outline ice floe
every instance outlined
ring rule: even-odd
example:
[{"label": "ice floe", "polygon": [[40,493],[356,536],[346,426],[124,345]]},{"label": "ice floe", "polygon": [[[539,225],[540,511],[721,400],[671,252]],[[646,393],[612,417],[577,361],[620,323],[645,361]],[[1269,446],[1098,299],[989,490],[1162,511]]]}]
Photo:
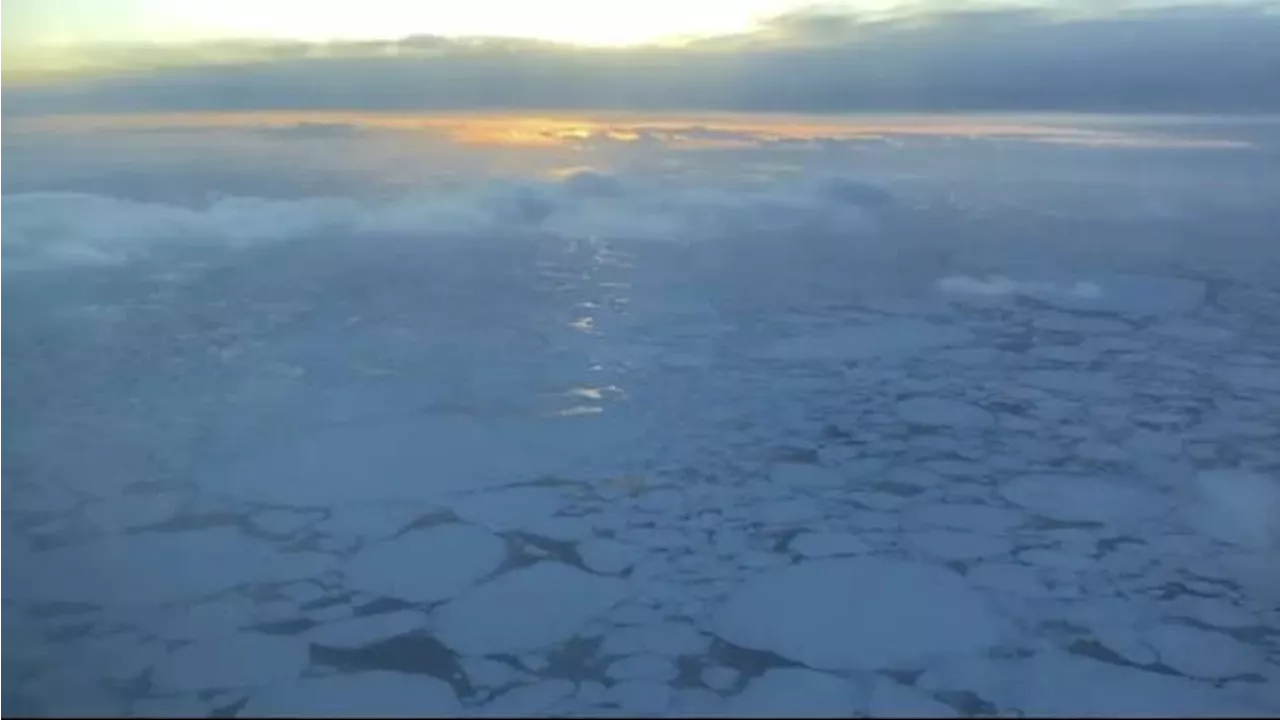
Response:
[{"label": "ice floe", "polygon": [[729,642],[748,648],[771,651],[816,668],[844,670],[894,666],[937,653],[976,652],[999,641],[1006,628],[982,597],[953,572],[937,566],[879,558],[816,560],[768,572],[754,579],[733,594],[713,619],[715,632]]},{"label": "ice floe", "polygon": [[441,608],[436,619],[438,635],[443,642],[463,654],[484,655],[532,650],[556,644],[570,638],[588,621],[612,607],[626,594],[626,584],[621,581],[590,574],[560,563],[546,561],[506,573],[459,596]]},{"label": "ice floe", "polygon": [[163,693],[178,693],[224,688],[259,687],[291,681],[299,677],[309,662],[306,644],[295,639],[275,637],[256,633],[242,633],[224,637],[199,641],[176,650],[157,665],[151,680],[153,689]]},{"label": "ice floe", "polygon": [[246,716],[277,717],[319,716],[324,717],[452,717],[461,714],[462,708],[452,688],[446,683],[433,677],[389,671],[366,671],[327,677],[307,678],[291,684],[275,686],[256,691],[240,712]]},{"label": "ice floe", "polygon": [[452,523],[408,532],[398,537],[366,548],[346,563],[343,570],[348,586],[365,592],[416,602],[434,602],[451,598],[495,570],[505,557],[506,545],[502,539],[485,530],[469,525]]}]

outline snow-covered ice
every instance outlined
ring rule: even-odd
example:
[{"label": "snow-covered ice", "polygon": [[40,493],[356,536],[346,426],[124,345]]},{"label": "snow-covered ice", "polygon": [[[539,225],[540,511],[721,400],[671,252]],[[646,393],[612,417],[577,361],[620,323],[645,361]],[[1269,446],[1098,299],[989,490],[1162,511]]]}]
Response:
[{"label": "snow-covered ice", "polygon": [[606,670],[607,676],[618,681],[642,679],[653,679],[663,681],[672,681],[678,674],[678,669],[671,659],[655,655],[637,655],[618,660],[610,664]]},{"label": "snow-covered ice", "polygon": [[195,692],[200,690],[264,686],[293,680],[301,675],[308,662],[307,646],[297,639],[274,637],[255,633],[245,633],[198,641],[180,648],[158,663],[151,679],[152,686],[161,693]]},{"label": "snow-covered ice", "polygon": [[727,641],[745,647],[773,652],[816,668],[844,670],[910,665],[938,653],[976,653],[1001,641],[1006,626],[980,594],[969,587],[960,576],[943,567],[879,558],[813,560],[765,573],[734,592],[715,617],[714,631]]},{"label": "snow-covered ice", "polygon": [[942,398],[920,397],[899,402],[896,411],[905,423],[917,425],[948,427],[984,428],[993,424],[993,419],[990,413],[970,404]]},{"label": "snow-covered ice", "polygon": [[415,602],[435,602],[453,597],[496,569],[505,557],[506,547],[501,538],[475,526],[460,524],[447,524],[408,532],[396,538],[371,545],[352,558],[343,569],[348,587],[370,593]]},{"label": "snow-covered ice", "polygon": [[604,538],[595,538],[587,541],[579,545],[577,551],[584,564],[590,569],[603,574],[615,574],[625,571],[635,564],[645,553],[645,549]]},{"label": "snow-covered ice", "polygon": [[1030,475],[1012,479],[1000,488],[1000,494],[1009,501],[1036,514],[1059,520],[1081,522],[1118,523],[1126,520],[1143,519],[1166,512],[1169,508],[1164,498],[1155,492],[1134,487],[1121,478],[1104,478],[1087,475]]},{"label": "snow-covered ice", "polygon": [[194,600],[247,583],[301,579],[321,573],[333,566],[333,558],[320,553],[284,552],[263,544],[234,529],[214,528],[181,532],[111,535],[100,541],[68,545],[30,555],[31,561],[13,569],[13,578],[20,578],[11,588],[15,596],[37,601],[84,603],[99,605],[158,604]]},{"label": "snow-covered ice", "polygon": [[321,624],[306,632],[304,636],[311,643],[333,647],[354,648],[406,634],[425,627],[427,618],[424,613],[414,610],[405,610],[396,612],[368,615]]},{"label": "snow-covered ice", "polygon": [[725,706],[728,715],[736,717],[850,717],[866,703],[855,685],[845,678],[798,668],[770,669],[763,675],[751,681],[741,693],[733,697]]},{"label": "snow-covered ice", "polygon": [[471,655],[518,652],[538,649],[570,639],[587,622],[616,604],[624,596],[626,585],[621,581],[592,575],[557,562],[546,561],[504,574],[457,597],[442,608],[437,619],[438,635],[443,642],[461,653]]},{"label": "snow-covered ice", "polygon": [[[507,133],[430,123],[393,135],[379,124],[294,146],[306,128],[220,126],[217,132],[79,134],[76,144],[121,141],[131,163],[169,157],[191,138],[220,151],[209,172],[179,172],[176,160],[128,172],[109,167],[110,195],[63,158],[18,162],[5,182],[4,215],[4,711],[5,715],[240,716],[1270,716],[1280,713],[1280,473],[1280,274],[1270,149],[1083,148],[1003,135],[973,138],[950,117],[936,142],[879,121],[842,140],[841,128],[871,121],[831,116],[817,125],[756,118],[768,131],[644,117],[522,127]],[[288,167],[314,168],[302,185]]]},{"label": "snow-covered ice", "polygon": [[805,532],[794,538],[789,545],[791,549],[806,557],[814,558],[838,555],[864,554],[870,551],[867,543],[851,533],[833,533]]},{"label": "snow-covered ice", "polygon": [[510,689],[481,707],[476,714],[481,717],[518,717],[541,716],[558,702],[572,694],[576,688],[573,682],[562,679],[550,679]]},{"label": "snow-covered ice", "polygon": [[247,716],[272,717],[295,717],[310,716],[333,717],[449,717],[459,715],[461,707],[452,688],[437,678],[397,672],[370,671],[319,678],[309,678],[255,691],[241,712]]}]

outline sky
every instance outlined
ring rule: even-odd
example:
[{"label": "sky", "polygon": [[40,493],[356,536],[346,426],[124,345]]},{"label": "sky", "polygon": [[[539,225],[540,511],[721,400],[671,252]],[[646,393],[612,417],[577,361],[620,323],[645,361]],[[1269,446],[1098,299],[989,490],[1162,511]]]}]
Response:
[{"label": "sky", "polygon": [[[561,42],[608,45],[648,42],[672,36],[721,34],[747,31],[756,19],[802,6],[797,0],[708,0],[693,3],[674,0],[634,3],[582,0],[542,0],[538,2],[483,0],[461,3],[370,0],[363,2],[314,3],[303,0],[273,0],[264,3],[252,0],[65,0],[43,3],[32,0],[16,0],[5,5],[6,43],[12,34],[24,42],[66,44],[90,41],[194,41],[229,37],[289,39],[315,41],[385,39],[411,34],[524,37]],[[864,5],[885,5],[882,0]]]},{"label": "sky", "polygon": [[315,3],[298,0],[9,0],[3,9],[5,114],[218,110],[296,110],[589,109],[824,112],[870,110],[1025,110],[1119,112],[1267,113],[1280,111],[1280,88],[1271,75],[1280,64],[1280,0],[999,0],[841,0],[819,4],[797,0],[654,0],[646,3],[575,0],[474,0],[463,3],[368,0],[358,3]]}]

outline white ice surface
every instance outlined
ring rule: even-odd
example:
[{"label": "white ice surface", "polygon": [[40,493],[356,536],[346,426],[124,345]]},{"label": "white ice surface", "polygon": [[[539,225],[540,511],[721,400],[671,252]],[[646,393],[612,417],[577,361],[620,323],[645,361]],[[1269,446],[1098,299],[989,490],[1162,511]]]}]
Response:
[{"label": "white ice surface", "polygon": [[742,692],[732,697],[725,705],[727,715],[741,717],[813,717],[848,718],[863,707],[865,700],[850,681],[833,675],[797,668],[771,669],[750,682]]},{"label": "white ice surface", "polygon": [[868,707],[868,715],[873,718],[946,718],[955,717],[959,715],[953,708],[935,699],[919,689],[903,685],[889,678],[878,677],[872,687],[870,701]]},{"label": "white ice surface", "polygon": [[702,670],[700,677],[704,685],[713,690],[724,691],[732,687],[738,680],[740,673],[736,670],[732,668],[723,666],[708,666]]},{"label": "white ice surface", "polygon": [[448,416],[423,416],[414,421],[370,422],[312,431],[295,440],[272,444],[264,451],[235,458],[209,471],[217,476],[206,481],[226,492],[266,502],[319,505],[378,500],[432,501],[459,491],[502,485],[521,478],[532,478],[574,468],[576,460],[588,454],[570,424],[550,419],[476,418]]},{"label": "white ice surface", "polygon": [[927,426],[969,428],[985,428],[994,424],[994,418],[990,413],[972,404],[944,398],[918,397],[902,401],[897,404],[896,411],[902,420],[910,424]]},{"label": "white ice surface", "polygon": [[1077,397],[1083,397],[1093,399],[1106,399],[1125,397],[1129,392],[1124,383],[1118,380],[1112,375],[1101,371],[1056,369],[1040,369],[1022,373],[1017,379],[1025,385]]},{"label": "white ice surface", "polygon": [[[409,143],[364,126],[74,133],[47,162],[20,162],[5,222],[5,428],[4,497],[5,709],[28,704],[46,715],[198,714],[445,715],[839,714],[945,716],[993,705],[998,716],[1264,715],[1280,711],[1277,462],[1280,297],[1266,230],[1276,225],[1261,131],[1248,150],[1051,149],[1032,140],[949,138],[799,138],[848,119],[777,130],[650,127],[624,143],[598,118],[586,128],[529,129],[537,143],[446,144],[432,119]],[[51,168],[65,165],[71,192],[30,193],[20,175]],[[882,197],[820,176],[856,167],[883,175]],[[100,177],[77,151],[89,144],[122,145],[111,172]],[[279,172],[288,154],[317,157],[305,188]],[[245,134],[262,158],[230,157],[207,143]],[[666,142],[726,144],[726,148],[673,152]],[[201,178],[199,155],[216,156],[217,173]],[[421,662],[416,675],[370,670]],[[1150,226],[1151,204],[1178,209]],[[1012,159],[972,172],[980,157]],[[110,197],[89,190],[109,175]]]},{"label": "white ice surface", "polygon": [[1248,548],[1261,550],[1280,547],[1280,480],[1259,473],[1230,469],[1212,469],[1197,473],[1183,505],[1193,527],[1209,537]]},{"label": "white ice surface", "polygon": [[192,695],[187,694],[160,698],[152,698],[141,700],[132,704],[129,713],[131,717],[148,718],[208,718],[212,712],[211,706]]},{"label": "white ice surface", "polygon": [[621,581],[590,574],[556,562],[539,562],[534,565],[505,573],[460,595],[440,609],[437,619],[438,637],[447,645],[463,654],[476,655],[534,650],[567,640],[588,621],[616,604],[625,594],[626,585]]},{"label": "white ice surface", "polygon": [[385,671],[368,671],[325,677],[303,679],[291,684],[274,686],[255,691],[240,713],[247,717],[415,717],[456,717],[463,711],[452,688],[441,680],[428,676]]},{"label": "white ice surface", "polygon": [[617,681],[647,679],[670,682],[678,675],[678,668],[672,660],[658,655],[636,655],[620,659],[610,664],[606,669],[606,675],[610,678]]},{"label": "white ice surface", "polygon": [[850,533],[818,532],[805,532],[793,538],[790,544],[790,549],[808,558],[814,558],[841,555],[848,555],[867,554],[870,548],[865,541]]},{"label": "white ice surface", "polygon": [[319,625],[307,631],[304,636],[308,642],[331,647],[348,648],[356,648],[408,633],[423,628],[427,621],[427,615],[414,609],[394,612],[362,616]]},{"label": "white ice surface", "polygon": [[307,645],[300,640],[253,633],[244,633],[192,643],[176,650],[158,664],[152,676],[152,685],[155,690],[164,693],[176,693],[225,688],[258,687],[291,681],[300,676],[309,662]]},{"label": "white ice surface", "polygon": [[868,325],[829,331],[808,333],[804,335],[774,342],[760,351],[761,357],[773,360],[817,360],[821,361],[860,360],[909,356],[936,348],[963,344],[972,339],[972,333],[960,327],[910,320],[899,320],[877,325]]},{"label": "white ice surface", "polygon": [[528,528],[551,517],[562,506],[563,498],[555,489],[542,487],[516,487],[465,495],[447,500],[443,503],[462,519],[497,532]]},{"label": "white ice surface", "polygon": [[486,703],[472,714],[481,717],[521,717],[540,716],[558,702],[571,695],[576,689],[574,683],[563,679],[550,679],[512,688]]},{"label": "white ice surface", "polygon": [[501,538],[475,526],[453,523],[408,532],[399,537],[369,546],[346,563],[343,568],[348,587],[373,594],[397,598],[413,602],[435,602],[452,597],[495,570],[505,557],[506,545]]},{"label": "white ice surface", "polygon": [[645,551],[641,548],[604,538],[595,538],[579,544],[577,551],[585,566],[597,572],[605,574],[618,574],[630,568],[644,556]]},{"label": "white ice surface", "polygon": [[841,487],[847,482],[837,471],[818,465],[810,465],[803,462],[778,462],[769,472],[769,479],[783,487],[804,488]]},{"label": "white ice surface", "polygon": [[866,669],[896,665],[936,653],[976,652],[999,641],[1006,627],[984,600],[956,574],[939,566],[877,558],[817,560],[767,572],[735,591],[713,620],[715,632],[731,643],[754,649],[768,650],[818,669]]},{"label": "white ice surface", "polygon": [[1085,475],[1031,475],[1016,478],[1004,484],[1000,490],[1001,495],[1011,502],[1039,515],[1059,520],[1082,522],[1116,523],[1126,520],[1139,520],[1163,514],[1169,510],[1167,501],[1158,494],[1133,487],[1122,478],[1104,478]]},{"label": "white ice surface", "polygon": [[1229,688],[1220,688],[1183,678],[1109,664],[1079,656],[1053,651],[1043,651],[1031,658],[1016,663],[1004,662],[986,671],[989,685],[974,690],[1001,706],[1020,708],[1028,716],[1082,715],[1091,717],[1142,716],[1148,717],[1263,716],[1259,708],[1252,708]]},{"label": "white ice surface", "polygon": [[1202,281],[1177,277],[1126,273],[1105,273],[1088,278],[1098,291],[1094,293],[1054,293],[1032,289],[1028,294],[1037,299],[1062,309],[1113,313],[1138,316],[1150,316],[1180,314],[1195,310],[1205,301],[1206,287]]},{"label": "white ice surface", "polygon": [[642,624],[611,629],[604,637],[600,648],[602,653],[626,655],[645,653],[674,656],[679,655],[692,655],[705,651],[710,643],[710,638],[690,625],[681,623],[662,622],[655,624]]},{"label": "white ice surface", "polygon": [[1163,663],[1188,676],[1206,678],[1225,678],[1254,673],[1262,667],[1263,659],[1258,649],[1243,644],[1223,632],[1206,630],[1179,623],[1165,622],[1147,631],[1146,637],[1150,645]]},{"label": "white ice surface", "polygon": [[614,703],[626,714],[659,714],[672,702],[673,690],[669,684],[652,680],[629,680],[614,684],[608,690],[605,697],[607,701]]},{"label": "white ice surface", "polygon": [[151,533],[111,536],[103,540],[34,553],[16,572],[21,581],[7,586],[6,596],[48,601],[79,602],[108,605],[155,604],[191,600],[251,582],[280,581],[310,577],[327,570],[334,562],[329,555],[304,552],[283,552],[227,527],[183,532]]}]

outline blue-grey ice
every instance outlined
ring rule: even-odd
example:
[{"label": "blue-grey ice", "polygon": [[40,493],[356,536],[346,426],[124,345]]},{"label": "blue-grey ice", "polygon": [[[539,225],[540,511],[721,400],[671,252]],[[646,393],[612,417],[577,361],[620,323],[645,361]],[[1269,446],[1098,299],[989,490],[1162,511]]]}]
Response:
[{"label": "blue-grey ice", "polygon": [[514,118],[505,116],[300,113],[4,120],[12,167],[4,188],[4,715],[38,716],[627,717],[1272,716],[1280,712],[1280,253],[1274,120],[1116,116],[682,116],[646,113]]},{"label": "blue-grey ice", "polygon": [[765,572],[735,591],[717,612],[714,623],[715,632],[736,645],[773,652],[811,667],[836,670],[861,670],[914,664],[938,653],[974,653],[998,644],[1008,629],[992,607],[955,572],[940,566],[883,558],[816,560]]}]

